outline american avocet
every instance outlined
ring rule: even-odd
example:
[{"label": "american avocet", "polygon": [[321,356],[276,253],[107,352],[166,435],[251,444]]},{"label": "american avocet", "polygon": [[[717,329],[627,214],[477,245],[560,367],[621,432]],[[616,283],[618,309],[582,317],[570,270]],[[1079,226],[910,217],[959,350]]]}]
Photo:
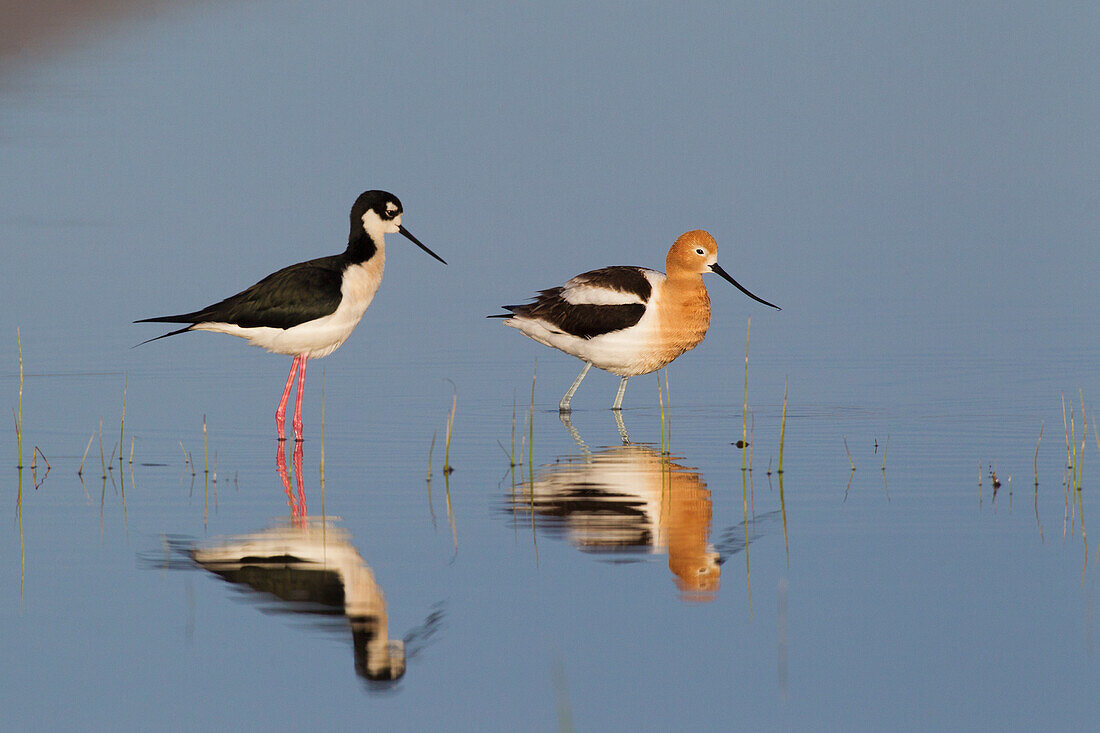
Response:
[{"label": "american avocet", "polygon": [[510,313],[490,317],[508,318],[505,324],[518,329],[528,337],[581,359],[586,364],[558,405],[561,412],[568,412],[574,393],[592,365],[622,377],[612,410],[620,410],[628,378],[660,369],[702,341],[709,326],[710,302],[701,274],[714,271],[751,298],[774,308],[780,308],[746,290],[717,264],[717,244],[710,234],[699,229],[682,234],[668,251],[665,273],[641,267],[613,266],[587,272],[570,279],[565,285],[544,290],[529,304],[504,306]]},{"label": "american avocet", "polygon": [[286,405],[296,374],[298,381],[293,427],[296,440],[302,440],[301,403],[307,359],[329,355],[349,337],[372,300],[381,282],[385,261],[384,234],[400,233],[440,262],[447,263],[414,237],[401,223],[403,209],[399,200],[390,193],[375,190],[365,192],[358,197],[350,211],[350,235],[344,253],[294,264],[269,275],[251,287],[220,302],[190,313],[142,319],[134,322],[189,323],[185,327],[154,338],[149,341],[193,330],[213,331],[241,337],[271,352],[295,357],[276,414],[276,423],[280,441],[284,439]]}]

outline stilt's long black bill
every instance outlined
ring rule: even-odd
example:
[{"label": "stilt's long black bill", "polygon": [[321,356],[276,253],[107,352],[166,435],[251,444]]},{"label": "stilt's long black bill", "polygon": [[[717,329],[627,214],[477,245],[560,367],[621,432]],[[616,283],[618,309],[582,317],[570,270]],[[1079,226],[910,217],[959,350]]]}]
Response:
[{"label": "stilt's long black bill", "polygon": [[761,298],[755,295],[742,286],[723,269],[716,263],[709,267],[714,272],[732,284],[749,297],[763,304],[767,305],[781,311],[780,307]]},{"label": "stilt's long black bill", "polygon": [[398,228],[400,233],[411,241],[431,256],[446,265],[446,261],[433,252],[422,243],[405,228],[399,224]]}]

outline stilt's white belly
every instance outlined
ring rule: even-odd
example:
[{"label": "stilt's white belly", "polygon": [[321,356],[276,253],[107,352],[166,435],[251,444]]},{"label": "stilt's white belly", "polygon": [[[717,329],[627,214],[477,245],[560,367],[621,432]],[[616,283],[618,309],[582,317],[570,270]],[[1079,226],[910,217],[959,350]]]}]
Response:
[{"label": "stilt's white belly", "polygon": [[341,292],[341,303],[334,313],[285,329],[269,327],[242,327],[231,323],[209,322],[196,324],[193,329],[224,333],[247,339],[251,345],[259,346],[270,352],[293,356],[304,355],[312,359],[328,355],[344,343],[358,324],[380,285],[384,267],[384,251],[380,250],[366,263],[352,266],[345,270]]}]

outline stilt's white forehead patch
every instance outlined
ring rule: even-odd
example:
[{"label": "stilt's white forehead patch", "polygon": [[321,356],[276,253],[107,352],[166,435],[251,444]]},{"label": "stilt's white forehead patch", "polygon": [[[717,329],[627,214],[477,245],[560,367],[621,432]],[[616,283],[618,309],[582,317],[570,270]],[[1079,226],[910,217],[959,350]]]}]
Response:
[{"label": "stilt's white forehead patch", "polygon": [[391,201],[386,203],[386,212],[389,214],[393,214],[398,210],[398,206],[393,202]]}]

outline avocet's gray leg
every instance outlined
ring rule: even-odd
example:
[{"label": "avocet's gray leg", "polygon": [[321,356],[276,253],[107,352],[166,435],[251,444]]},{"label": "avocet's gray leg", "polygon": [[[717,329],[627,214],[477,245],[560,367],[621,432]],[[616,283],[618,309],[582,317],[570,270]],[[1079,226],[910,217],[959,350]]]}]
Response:
[{"label": "avocet's gray leg", "polygon": [[580,384],[592,366],[591,362],[587,362],[576,379],[563,397],[559,404],[559,412],[571,412],[570,403],[572,398]]},{"label": "avocet's gray leg", "polygon": [[621,379],[620,385],[618,389],[616,397],[611,409],[615,411],[620,411],[623,398],[625,393],[628,377],[624,376]]}]

